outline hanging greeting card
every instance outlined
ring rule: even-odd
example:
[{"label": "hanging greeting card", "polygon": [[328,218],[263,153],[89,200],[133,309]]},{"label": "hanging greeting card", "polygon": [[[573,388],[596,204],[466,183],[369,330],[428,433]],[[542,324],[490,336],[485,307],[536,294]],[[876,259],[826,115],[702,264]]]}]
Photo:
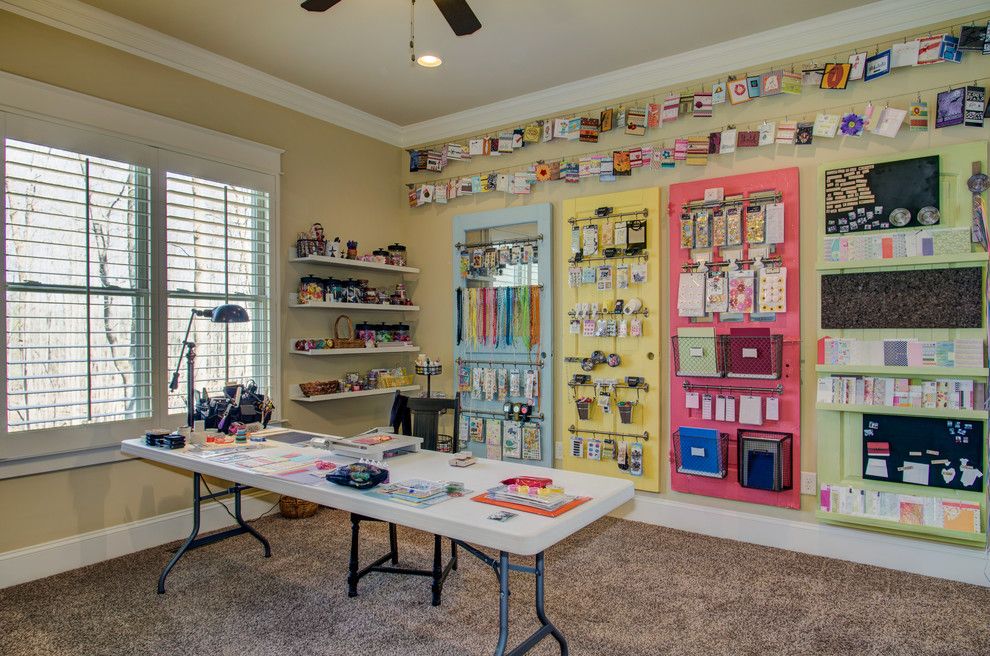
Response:
[{"label": "hanging greeting card", "polygon": [[721,133],[720,146],[720,154],[729,154],[735,152],[737,143],[737,137],[738,133],[736,129],[726,129]]},{"label": "hanging greeting card", "polygon": [[600,127],[599,125],[600,132],[608,132],[612,130],[614,126],[613,122],[614,118],[614,110],[611,108],[607,108],[601,112],[600,117]]},{"label": "hanging greeting card", "polygon": [[758,144],[760,146],[766,146],[771,145],[775,142],[776,126],[775,122],[769,121],[764,121],[760,126]]},{"label": "hanging greeting card", "polygon": [[795,145],[811,145],[813,140],[813,131],[814,123],[808,122],[799,122],[796,127],[795,140]]},{"label": "hanging greeting card", "polygon": [[794,72],[784,72],[781,77],[781,92],[785,94],[796,95],[800,95],[802,92],[802,75]]},{"label": "hanging greeting card", "polygon": [[985,101],[986,91],[984,87],[976,86],[967,86],[965,89],[964,114],[964,125],[971,127],[983,127],[984,123]]},{"label": "hanging greeting card", "polygon": [[723,104],[726,100],[726,86],[723,82],[719,81],[712,85],[711,93],[712,99],[712,104]]},{"label": "hanging greeting card", "polygon": [[694,94],[693,107],[693,116],[699,118],[707,118],[713,115],[712,93],[699,92]]},{"label": "hanging greeting card", "polygon": [[888,49],[867,58],[865,65],[864,80],[868,82],[888,74],[891,69],[891,51]]},{"label": "hanging greeting card", "polygon": [[580,136],[580,141],[584,143],[597,143],[599,135],[599,118],[582,117],[581,121]]},{"label": "hanging greeting card", "polygon": [[631,176],[631,168],[628,151],[613,151],[612,163],[613,165],[613,173],[617,176]]},{"label": "hanging greeting card", "polygon": [[839,115],[819,113],[816,117],[812,130],[813,135],[817,137],[834,138],[838,129],[839,121]]},{"label": "hanging greeting card", "polygon": [[751,130],[749,131],[743,130],[745,131],[739,131],[737,137],[737,146],[741,148],[746,147],[757,147],[759,144],[760,132]]},{"label": "hanging greeting card", "polygon": [[651,129],[658,128],[661,126],[661,106],[657,103],[653,102],[648,104],[646,108],[646,115],[647,127]]},{"label": "hanging greeting card", "polygon": [[763,74],[761,82],[761,96],[771,96],[780,94],[781,90],[783,71],[778,70],[774,71],[770,71]]},{"label": "hanging greeting card", "polygon": [[927,102],[919,101],[911,104],[908,111],[909,131],[920,131],[927,132],[929,129],[929,118]]},{"label": "hanging greeting card", "polygon": [[751,98],[749,94],[748,87],[746,80],[730,80],[728,83],[728,92],[729,100],[732,105],[736,105],[751,101]]},{"label": "hanging greeting card", "polygon": [[823,76],[819,88],[831,90],[841,90],[846,88],[849,78],[852,66],[848,63],[828,63],[825,67]]},{"label": "hanging greeting card", "polygon": [[760,97],[761,93],[762,79],[760,75],[746,77],[747,91],[748,95],[752,98]]},{"label": "hanging greeting card", "polygon": [[626,113],[626,117],[625,134],[640,136],[646,135],[646,110],[642,107],[634,107],[628,109]]},{"label": "hanging greeting card", "polygon": [[677,120],[679,108],[679,95],[669,95],[664,100],[662,104],[661,115],[661,123],[666,123]]},{"label": "hanging greeting card", "polygon": [[885,107],[880,113],[872,132],[877,135],[891,138],[896,136],[907,115],[908,111],[889,107]]},{"label": "hanging greeting card", "polygon": [[865,52],[861,53],[857,52],[849,57],[850,70],[848,79],[851,81],[861,80],[864,75],[867,56]]},{"label": "hanging greeting card", "polygon": [[863,134],[864,121],[862,117],[854,112],[850,112],[842,116],[840,127],[840,131],[844,136],[859,137]]}]

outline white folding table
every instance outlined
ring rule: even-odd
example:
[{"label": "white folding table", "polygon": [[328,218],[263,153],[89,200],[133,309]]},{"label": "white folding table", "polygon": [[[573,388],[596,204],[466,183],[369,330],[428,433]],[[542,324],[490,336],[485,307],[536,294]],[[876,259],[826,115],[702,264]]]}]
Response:
[{"label": "white folding table", "polygon": [[[159,592],[164,592],[164,578],[185,550],[207,545],[237,534],[250,533],[264,545],[266,558],[271,553],[267,540],[243,520],[240,511],[240,492],[250,487],[295,497],[369,518],[401,525],[446,537],[491,567],[500,581],[499,636],[495,656],[524,654],[550,634],[559,644],[563,655],[569,653],[563,634],[547,618],[544,609],[544,551],[619,507],[634,496],[632,481],[485,459],[465,469],[449,466],[450,455],[426,451],[393,457],[387,461],[391,481],[419,479],[461,481],[471,493],[427,508],[415,508],[323,481],[313,486],[276,475],[268,475],[194,455],[187,448],[172,450],[147,446],[142,438],[123,441],[123,453],[190,471],[194,474],[194,530],[163,572],[159,582]],[[592,499],[555,518],[523,512],[503,523],[486,518],[500,507],[474,501],[470,497],[497,485],[503,479],[519,476],[549,476],[568,493]],[[509,570],[535,575],[535,610],[541,627],[507,653],[509,581]],[[240,526],[198,539],[200,502],[232,494],[235,500],[235,516]],[[271,440],[264,445],[264,452],[272,455],[303,452],[341,463],[354,460],[336,457],[323,450],[301,445],[285,445]],[[203,474],[234,482],[232,487],[206,495],[201,494],[200,483]],[[535,567],[510,563],[510,554],[535,557]],[[497,558],[478,550],[478,546],[498,551]]]}]

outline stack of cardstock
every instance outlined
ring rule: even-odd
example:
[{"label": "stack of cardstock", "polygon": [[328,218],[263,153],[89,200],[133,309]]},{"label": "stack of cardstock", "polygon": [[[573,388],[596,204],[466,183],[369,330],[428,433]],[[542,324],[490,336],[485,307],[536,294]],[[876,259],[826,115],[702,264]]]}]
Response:
[{"label": "stack of cardstock", "polygon": [[839,485],[822,485],[820,497],[820,508],[822,512],[863,517],[905,524],[953,530],[965,533],[980,533],[981,511],[979,502],[972,502],[878,491]]}]

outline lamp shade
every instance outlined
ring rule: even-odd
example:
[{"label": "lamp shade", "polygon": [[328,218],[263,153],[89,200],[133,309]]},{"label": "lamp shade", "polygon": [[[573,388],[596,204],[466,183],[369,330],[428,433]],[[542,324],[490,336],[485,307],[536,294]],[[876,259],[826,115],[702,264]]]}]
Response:
[{"label": "lamp shade", "polygon": [[212,323],[244,323],[250,320],[247,310],[240,305],[232,304],[224,304],[216,307],[212,310],[211,319]]}]

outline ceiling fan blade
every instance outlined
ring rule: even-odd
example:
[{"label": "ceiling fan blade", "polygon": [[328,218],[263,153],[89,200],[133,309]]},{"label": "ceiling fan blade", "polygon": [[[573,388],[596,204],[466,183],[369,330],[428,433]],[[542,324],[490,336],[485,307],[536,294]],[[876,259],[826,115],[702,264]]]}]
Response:
[{"label": "ceiling fan blade", "polygon": [[301,7],[312,12],[323,12],[328,10],[341,1],[339,0],[306,0],[301,3]]},{"label": "ceiling fan blade", "polygon": [[453,31],[458,36],[462,36],[471,34],[481,28],[481,24],[468,4],[465,0],[434,0],[435,4],[441,12]]}]

